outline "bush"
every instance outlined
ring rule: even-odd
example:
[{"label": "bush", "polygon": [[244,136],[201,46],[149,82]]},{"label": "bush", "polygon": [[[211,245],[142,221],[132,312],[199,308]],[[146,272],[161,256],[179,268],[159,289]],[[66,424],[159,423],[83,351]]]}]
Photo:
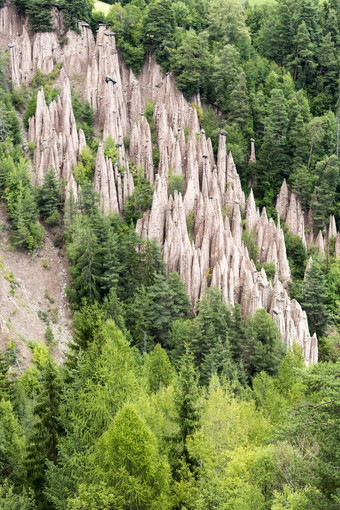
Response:
[{"label": "bush", "polygon": [[132,195],[128,196],[126,204],[124,210],[124,219],[128,225],[132,223],[135,225],[138,219],[142,217],[144,212],[151,209],[152,203],[153,188],[150,185],[149,181],[145,178],[139,175],[137,181],[137,183],[133,192]]},{"label": "bush", "polygon": [[258,249],[256,245],[254,235],[254,231],[251,229],[247,229],[242,232],[242,241],[247,249],[250,257],[257,266],[258,263]]},{"label": "bush", "polygon": [[88,100],[82,101],[80,96],[81,95],[72,90],[72,105],[77,127],[78,131],[81,128],[84,132],[87,141],[89,144],[94,135],[94,131],[93,127],[95,115],[95,113],[90,104]]},{"label": "bush", "polygon": [[268,278],[272,280],[274,277],[276,272],[276,268],[275,263],[271,261],[272,262],[265,262],[262,264],[262,268],[265,270],[267,277]]},{"label": "bush", "polygon": [[80,161],[76,163],[73,170],[73,174],[77,183],[82,184],[87,181],[91,181],[94,173],[95,165],[95,158],[93,153],[89,146],[85,146],[82,150],[80,157]]},{"label": "bush", "polygon": [[184,186],[184,175],[180,174],[171,174],[170,172],[169,176],[168,185],[168,192],[169,196],[174,194],[175,190],[176,191],[183,194]]},{"label": "bush", "polygon": [[116,142],[110,137],[108,137],[105,142],[104,151],[104,155],[112,160],[112,165],[114,165],[117,161],[117,151]]},{"label": "bush", "polygon": [[55,340],[54,337],[53,332],[49,324],[48,324],[45,331],[45,339],[48,345],[52,345],[53,344]]}]

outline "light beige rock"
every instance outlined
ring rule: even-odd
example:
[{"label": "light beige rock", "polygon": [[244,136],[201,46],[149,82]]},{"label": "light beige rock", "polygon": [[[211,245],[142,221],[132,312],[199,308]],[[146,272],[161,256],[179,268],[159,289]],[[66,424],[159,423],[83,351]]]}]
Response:
[{"label": "light beige rock", "polygon": [[[51,163],[60,176],[64,177],[69,188],[76,189],[72,169],[85,143],[84,133],[77,131],[72,108],[70,81],[80,84],[83,98],[88,99],[95,111],[95,128],[102,131],[102,144],[109,135],[115,140],[118,148],[118,162],[114,165],[104,156],[103,145],[99,147],[95,168],[94,185],[100,196],[103,213],[122,212],[128,196],[134,191],[133,179],[130,170],[132,162],[144,168],[145,175],[155,186],[151,211],[147,211],[137,223],[136,229],[142,238],[154,238],[162,247],[163,258],[169,271],[179,271],[195,310],[199,299],[211,284],[221,289],[223,297],[230,305],[240,301],[245,317],[262,307],[271,313],[279,328],[282,339],[289,347],[295,341],[301,346],[307,363],[317,362],[317,339],[309,335],[307,317],[297,302],[290,300],[284,285],[290,276],[283,235],[280,225],[268,219],[265,208],[260,215],[251,192],[246,203],[239,176],[231,152],[227,156],[225,136],[220,133],[217,163],[215,161],[211,142],[200,127],[196,109],[185,100],[171,73],[164,75],[152,57],[148,55],[138,80],[120,59],[115,44],[115,39],[105,27],[99,27],[95,41],[89,28],[80,25],[80,34],[68,33],[68,42],[63,49],[59,46],[56,33],[28,35],[26,23],[14,16],[13,8],[0,9],[0,46],[13,40],[15,45],[11,51],[11,74],[16,85],[29,80],[39,65],[44,72],[50,72],[55,61],[63,62],[64,66],[58,81],[61,90],[59,98],[47,107],[42,90],[38,95],[36,115],[30,120],[29,139],[36,144],[35,159],[37,182],[41,182],[44,173]],[[289,191],[285,181],[278,196],[277,209],[290,228],[303,237],[304,217],[299,200]],[[274,261],[277,270],[273,283],[268,280],[264,271],[258,272],[242,242],[242,216],[244,212],[248,228],[253,228],[261,262]],[[153,168],[150,126],[143,114],[148,100],[155,102],[154,117],[156,130],[154,134],[160,154],[159,169]],[[170,171],[185,178],[184,191],[168,197],[168,182]],[[193,239],[188,238],[187,219],[192,211],[194,215]],[[123,143],[125,137],[130,137],[128,155]],[[255,160],[255,148],[252,143],[250,160]],[[337,233],[336,250],[340,251],[340,239]],[[8,34],[4,35],[5,23],[9,21]],[[200,105],[200,97],[194,99]],[[334,231],[333,221],[330,230]]]}]

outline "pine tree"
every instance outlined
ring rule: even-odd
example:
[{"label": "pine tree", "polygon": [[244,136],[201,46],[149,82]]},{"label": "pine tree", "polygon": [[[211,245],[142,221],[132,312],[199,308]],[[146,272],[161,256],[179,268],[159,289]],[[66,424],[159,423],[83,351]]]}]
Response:
[{"label": "pine tree", "polygon": [[208,355],[211,349],[214,348],[218,341],[224,344],[228,336],[228,326],[229,312],[225,303],[222,299],[221,292],[215,288],[210,288],[202,298],[199,304],[199,311],[198,316],[195,320],[198,333],[194,340],[193,349],[196,364],[199,368]]},{"label": "pine tree", "polygon": [[68,245],[68,254],[72,264],[70,271],[72,278],[72,284],[74,292],[70,291],[69,295],[74,305],[79,306],[80,302],[83,297],[87,298],[91,304],[100,297],[100,280],[101,272],[100,261],[98,256],[99,252],[99,245],[95,234],[87,222],[82,225],[79,221],[79,227],[75,234],[71,244]]},{"label": "pine tree", "polygon": [[158,51],[159,53],[163,44],[163,47],[166,41],[171,41],[174,33],[175,23],[170,0],[158,0],[158,1],[151,3],[147,12],[146,16],[143,21],[143,28],[144,46],[147,52]]},{"label": "pine tree", "polygon": [[315,167],[316,184],[315,185],[315,200],[313,200],[311,207],[313,212],[313,216],[315,232],[316,235],[320,229],[323,229],[329,218],[329,216],[334,210],[336,198],[336,192],[338,185],[340,182],[340,166],[338,158],[335,155],[330,157],[327,157],[317,163]]},{"label": "pine tree", "polygon": [[229,100],[231,93],[236,87],[238,83],[238,78],[242,71],[240,60],[240,55],[237,49],[232,45],[229,44],[222,47],[213,62],[213,71],[212,75],[213,83],[213,94],[217,105],[223,112],[227,111],[229,104]]},{"label": "pine tree", "polygon": [[88,304],[87,302],[83,302],[82,310],[75,313],[73,324],[73,335],[72,342],[69,343],[69,347],[66,358],[65,365],[67,369],[67,380],[73,379],[74,375],[72,372],[76,369],[78,354],[87,350],[89,345],[96,339],[105,321],[105,315],[103,310],[97,302],[93,304]]},{"label": "pine tree", "polygon": [[26,11],[29,16],[30,27],[33,32],[49,32],[53,30],[52,21],[51,11],[52,5],[52,0],[31,0],[27,2],[27,6]]},{"label": "pine tree", "polygon": [[155,345],[152,327],[152,320],[150,315],[150,311],[152,304],[152,302],[147,289],[143,284],[134,294],[134,298],[132,303],[127,305],[127,326],[133,337],[134,344],[138,346],[140,352],[149,352]]},{"label": "pine tree", "polygon": [[0,353],[0,399],[3,399],[8,400],[10,397],[10,383],[8,375],[9,365],[8,361],[7,361],[5,356],[1,351]]},{"label": "pine tree", "polygon": [[248,94],[246,84],[246,76],[244,72],[241,72],[238,78],[238,82],[235,88],[231,92],[227,110],[227,116],[229,121],[237,124],[241,128],[247,124],[249,112],[248,103]]},{"label": "pine tree", "polygon": [[171,315],[173,320],[177,320],[179,318],[183,318],[191,312],[191,307],[190,300],[186,292],[185,287],[179,276],[177,272],[174,271],[169,274],[167,281],[171,295],[172,304],[171,309]]},{"label": "pine tree", "polygon": [[181,45],[176,50],[170,61],[170,65],[177,77],[177,85],[188,99],[193,95],[206,88],[205,83],[207,78],[206,74],[208,69],[208,55],[206,45],[195,32],[193,29],[186,32]]},{"label": "pine tree", "polygon": [[46,459],[56,463],[57,459],[57,447],[58,437],[62,429],[58,418],[59,414],[59,408],[61,387],[60,376],[51,358],[44,367],[40,393],[33,410],[36,421],[33,426],[32,433],[28,447],[27,461],[26,462],[29,482],[36,492],[39,508],[46,508],[43,494],[43,490],[46,482],[45,477]]},{"label": "pine tree", "polygon": [[[98,508],[147,508],[151,510],[164,509],[170,509],[169,498],[170,469],[166,459],[160,455],[156,438],[141,416],[131,404],[127,404],[119,410],[107,431],[102,436],[98,441],[90,458],[91,478],[87,484],[88,490],[84,491],[85,500],[81,500],[81,508],[90,508],[86,501],[86,491],[88,495],[92,491],[97,495],[91,500],[96,502]],[[106,506],[104,502],[111,493],[110,505]]]},{"label": "pine tree", "polygon": [[78,21],[91,21],[91,14],[94,3],[93,0],[60,0],[60,6],[63,11],[64,17],[65,19],[66,29],[71,29],[78,30]]},{"label": "pine tree", "polygon": [[13,410],[12,403],[3,396],[0,400],[0,476],[1,482],[7,480],[11,483],[22,484],[25,474],[23,464],[25,452],[25,439],[18,421],[18,419]]},{"label": "pine tree", "polygon": [[293,56],[292,66],[294,66],[294,75],[293,77],[295,83],[299,79],[300,86],[304,86],[311,81],[314,72],[313,72],[317,65],[314,60],[315,48],[310,38],[310,34],[304,21],[298,26],[296,35],[293,40],[295,45],[295,53]]},{"label": "pine tree", "polygon": [[162,259],[160,248],[157,243],[155,239],[151,240],[147,239],[144,244],[141,251],[142,255],[143,273],[143,284],[147,286],[153,285],[159,276],[165,276],[165,265]]},{"label": "pine tree", "polygon": [[188,347],[187,347],[180,363],[180,370],[178,380],[178,389],[176,393],[176,404],[178,412],[179,438],[184,455],[187,461],[189,461],[189,457],[186,442],[187,438],[193,434],[198,424],[199,418],[198,401],[199,397],[198,376],[194,364],[194,359]]},{"label": "pine tree", "polygon": [[318,336],[322,336],[326,329],[329,317],[329,312],[326,305],[327,299],[326,286],[323,269],[317,259],[313,259],[312,266],[308,269],[302,289],[302,306],[307,314],[310,332],[312,334],[316,332]]},{"label": "pine tree", "polygon": [[117,287],[120,269],[121,268],[118,257],[118,250],[117,246],[118,242],[117,236],[111,228],[107,228],[107,236],[105,240],[101,246],[100,254],[101,258],[101,275],[100,279],[101,291],[106,296],[109,292]]},{"label": "pine tree", "polygon": [[165,387],[169,385],[173,379],[174,375],[174,371],[170,361],[166,352],[159,343],[155,347],[148,356],[145,363],[145,368],[149,386],[150,392],[157,392],[161,387]]},{"label": "pine tree", "polygon": [[43,185],[39,188],[37,196],[37,201],[40,213],[43,219],[45,219],[48,223],[53,224],[57,222],[59,218],[59,208],[61,204],[61,194],[60,185],[57,180],[54,168],[52,167],[45,173],[44,178]]},{"label": "pine tree", "polygon": [[246,332],[247,340],[244,358],[244,365],[249,379],[252,379],[256,373],[264,371],[271,375],[275,375],[281,362],[285,354],[285,348],[283,343],[279,336],[279,332],[277,327],[270,315],[263,309],[258,309],[253,317],[249,318]]}]

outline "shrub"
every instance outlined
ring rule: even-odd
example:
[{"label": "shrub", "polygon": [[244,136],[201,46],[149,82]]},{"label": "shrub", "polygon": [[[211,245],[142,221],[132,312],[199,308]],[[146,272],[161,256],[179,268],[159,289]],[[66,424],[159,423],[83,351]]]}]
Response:
[{"label": "shrub", "polygon": [[247,229],[242,231],[242,240],[245,246],[248,250],[249,256],[257,266],[258,262],[258,249],[256,245],[254,235],[254,231],[251,229]]},{"label": "shrub", "polygon": [[267,277],[268,278],[272,280],[274,278],[276,271],[276,267],[274,262],[270,261],[271,262],[265,262],[262,264],[262,268],[265,270]]},{"label": "shrub", "polygon": [[116,142],[110,137],[108,137],[105,142],[104,151],[104,155],[112,160],[112,165],[114,165],[117,161],[117,156],[118,152],[117,151]]},{"label": "shrub", "polygon": [[45,331],[45,339],[48,345],[52,345],[53,344],[55,340],[54,337],[53,332],[49,324],[48,324]]},{"label": "shrub", "polygon": [[48,263],[47,259],[44,259],[43,257],[42,262],[42,267],[47,270],[51,269],[50,268],[50,267]]},{"label": "shrub", "polygon": [[184,187],[184,175],[180,174],[174,174],[170,173],[169,175],[168,186],[168,194],[170,195],[174,195],[175,190],[179,193],[183,193]]}]

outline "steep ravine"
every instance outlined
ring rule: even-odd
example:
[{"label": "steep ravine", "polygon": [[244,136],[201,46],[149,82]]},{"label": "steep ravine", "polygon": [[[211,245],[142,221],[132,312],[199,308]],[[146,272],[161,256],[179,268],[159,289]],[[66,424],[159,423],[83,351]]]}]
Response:
[{"label": "steep ravine", "polygon": [[[103,141],[110,135],[119,147],[119,166],[124,168],[123,175],[104,155],[103,148],[99,145],[94,180],[94,185],[101,197],[102,208],[106,212],[122,212],[127,196],[133,192],[133,180],[129,168],[129,161],[143,167],[146,176],[155,187],[152,207],[137,224],[137,230],[142,237],[156,238],[163,247],[163,257],[169,270],[178,270],[194,306],[210,284],[221,289],[225,300],[229,303],[241,302],[244,315],[252,314],[262,306],[272,315],[280,330],[283,341],[290,346],[294,341],[301,345],[307,363],[316,362],[318,357],[317,339],[309,334],[306,314],[296,300],[290,300],[286,288],[290,273],[282,229],[267,217],[265,209],[260,213],[256,208],[252,192],[246,201],[231,153],[227,152],[228,140],[224,132],[220,134],[218,153],[216,161],[211,143],[200,126],[195,107],[187,102],[176,87],[175,79],[171,74],[163,75],[154,60],[149,56],[138,79],[124,65],[115,46],[115,35],[104,26],[100,26],[95,40],[87,24],[80,24],[80,34],[71,31],[67,35],[68,42],[61,49],[57,33],[28,34],[26,21],[19,18],[12,7],[5,7],[0,10],[0,47],[10,52],[10,73],[14,84],[28,83],[37,68],[50,73],[57,61],[64,64],[57,81],[61,91],[58,99],[47,106],[43,91],[39,91],[36,113],[29,121],[29,140],[35,143],[34,161],[36,182],[41,183],[43,175],[51,164],[66,181],[68,189],[77,192],[77,186],[72,174],[72,168],[86,142],[82,131],[77,132],[71,101],[71,83],[82,83],[82,97],[89,100],[96,113],[95,124],[97,132],[101,132]],[[304,217],[296,197],[290,193],[284,182],[278,202],[278,210],[290,228],[304,239]],[[242,220],[254,231],[261,262],[274,261],[277,275],[269,282],[263,269],[258,273],[242,242]],[[160,159],[158,171],[153,167],[151,130],[144,114],[147,98],[155,103],[154,115]],[[184,193],[168,196],[169,172],[184,175]],[[340,253],[340,238],[332,219],[325,240],[321,234],[317,242],[320,247],[332,236],[336,237],[336,250]],[[194,219],[193,231],[188,234],[187,223],[188,216]],[[126,154],[123,140],[129,136],[129,150]]]}]

